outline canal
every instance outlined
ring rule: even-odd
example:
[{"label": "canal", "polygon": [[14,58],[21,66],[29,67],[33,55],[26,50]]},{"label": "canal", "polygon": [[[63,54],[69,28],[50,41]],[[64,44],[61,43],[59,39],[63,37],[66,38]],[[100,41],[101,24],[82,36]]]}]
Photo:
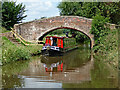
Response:
[{"label": "canal", "polygon": [[21,61],[14,62],[3,66],[2,69],[2,87],[5,88],[113,88],[118,86],[117,79],[117,74],[113,73],[110,69],[105,63],[105,62],[99,59],[95,59],[91,54],[89,47],[89,45],[85,44],[77,49],[66,53],[65,52],[64,56],[59,56],[53,57],[43,56],[41,55],[32,57],[31,60]]}]

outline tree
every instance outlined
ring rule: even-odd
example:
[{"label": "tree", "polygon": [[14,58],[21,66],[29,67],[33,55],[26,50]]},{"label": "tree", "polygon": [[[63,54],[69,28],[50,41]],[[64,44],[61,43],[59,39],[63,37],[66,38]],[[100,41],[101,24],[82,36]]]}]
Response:
[{"label": "tree", "polygon": [[13,1],[10,1],[6,2],[2,2],[2,26],[9,30],[11,30],[9,29],[15,25],[13,24],[17,24],[22,22],[20,21],[22,20],[28,15],[24,15],[24,14],[26,10],[25,9],[25,5],[21,4],[23,3],[17,4],[15,4],[17,3]]},{"label": "tree", "polygon": [[44,16],[39,19],[41,19],[48,18]]},{"label": "tree", "polygon": [[110,23],[120,24],[120,12],[119,14],[120,10],[120,2],[61,2],[58,6],[58,7],[60,11],[60,15],[64,15],[81,16],[89,18],[93,18],[95,16],[100,13],[101,15],[105,17],[109,17],[110,19]]}]

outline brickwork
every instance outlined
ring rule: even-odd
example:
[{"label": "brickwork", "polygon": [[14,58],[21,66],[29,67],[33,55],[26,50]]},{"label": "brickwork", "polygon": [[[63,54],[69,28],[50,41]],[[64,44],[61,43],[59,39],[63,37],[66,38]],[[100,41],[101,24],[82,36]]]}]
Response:
[{"label": "brickwork", "polygon": [[94,43],[94,37],[91,33],[90,35],[90,31],[92,22],[92,19],[84,18],[85,17],[73,16],[57,16],[55,17],[48,18],[46,19],[36,20],[29,22],[19,24],[15,24],[14,27],[15,31],[21,35],[24,39],[29,40],[37,40],[41,37],[47,34],[47,33],[60,28],[68,28],[72,29],[77,30],[83,33],[89,37],[91,41],[91,48],[93,47]]}]

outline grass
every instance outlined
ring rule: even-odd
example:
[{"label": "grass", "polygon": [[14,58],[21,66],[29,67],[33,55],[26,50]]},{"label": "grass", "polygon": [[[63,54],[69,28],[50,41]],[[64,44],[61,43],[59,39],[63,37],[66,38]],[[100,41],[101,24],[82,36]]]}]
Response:
[{"label": "grass", "polygon": [[42,46],[36,45],[34,46],[23,46],[26,47],[26,48],[29,52],[31,54],[37,54],[41,53]]},{"label": "grass", "polygon": [[0,33],[10,32],[10,30],[6,30],[5,28],[0,26]]},{"label": "grass", "polygon": [[0,46],[0,66],[2,63],[2,48]]},{"label": "grass", "polygon": [[30,53],[25,49],[21,47],[19,47],[15,45],[11,42],[5,37],[2,37],[2,64],[3,64],[13,61],[22,60],[26,60],[30,59]]},{"label": "grass", "polygon": [[9,41],[8,38],[4,37],[2,37],[2,47],[1,45],[2,49],[2,64],[5,64],[13,61],[22,60],[29,60],[30,58],[33,54],[37,54],[41,52],[42,46],[25,46],[21,44],[22,45],[18,46]]},{"label": "grass", "polygon": [[[33,55],[33,54],[37,54],[41,53],[42,45],[35,45],[31,46],[33,45],[27,46],[26,46],[18,39],[16,40],[19,42],[21,42],[21,47],[26,49],[30,52],[29,53]],[[28,43],[26,44],[30,44],[32,43]]]},{"label": "grass", "polygon": [[[20,42],[22,45],[25,45],[25,44],[35,44],[36,43],[26,42],[26,41],[22,40],[23,42],[20,41],[20,40],[16,38],[17,41]],[[23,43],[23,42],[25,42]],[[24,44],[24,43],[26,43]]]}]

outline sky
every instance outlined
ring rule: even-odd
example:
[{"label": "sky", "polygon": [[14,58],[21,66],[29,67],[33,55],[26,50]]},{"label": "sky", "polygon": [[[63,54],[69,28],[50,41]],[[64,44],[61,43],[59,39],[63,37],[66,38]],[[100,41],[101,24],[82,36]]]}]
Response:
[{"label": "sky", "polygon": [[[22,20],[22,22],[26,22],[31,21],[36,19],[40,19],[42,17],[48,17],[59,16],[59,8],[58,10],[57,5],[63,0],[12,0],[10,1],[15,1],[18,3],[16,4],[21,3],[23,3],[26,7],[27,12],[26,10],[25,14],[26,15],[28,16],[24,19],[26,20]],[[81,0],[77,0],[79,1]]]},{"label": "sky", "polygon": [[59,8],[58,10],[57,6],[60,2],[62,0],[12,0],[17,2],[17,4],[20,3],[22,3],[26,6],[26,10],[28,11],[24,12],[26,13],[24,14],[28,16],[24,19],[26,20],[22,20],[22,22],[26,22],[31,21],[36,19],[40,19],[42,17],[48,17],[59,16]]}]

